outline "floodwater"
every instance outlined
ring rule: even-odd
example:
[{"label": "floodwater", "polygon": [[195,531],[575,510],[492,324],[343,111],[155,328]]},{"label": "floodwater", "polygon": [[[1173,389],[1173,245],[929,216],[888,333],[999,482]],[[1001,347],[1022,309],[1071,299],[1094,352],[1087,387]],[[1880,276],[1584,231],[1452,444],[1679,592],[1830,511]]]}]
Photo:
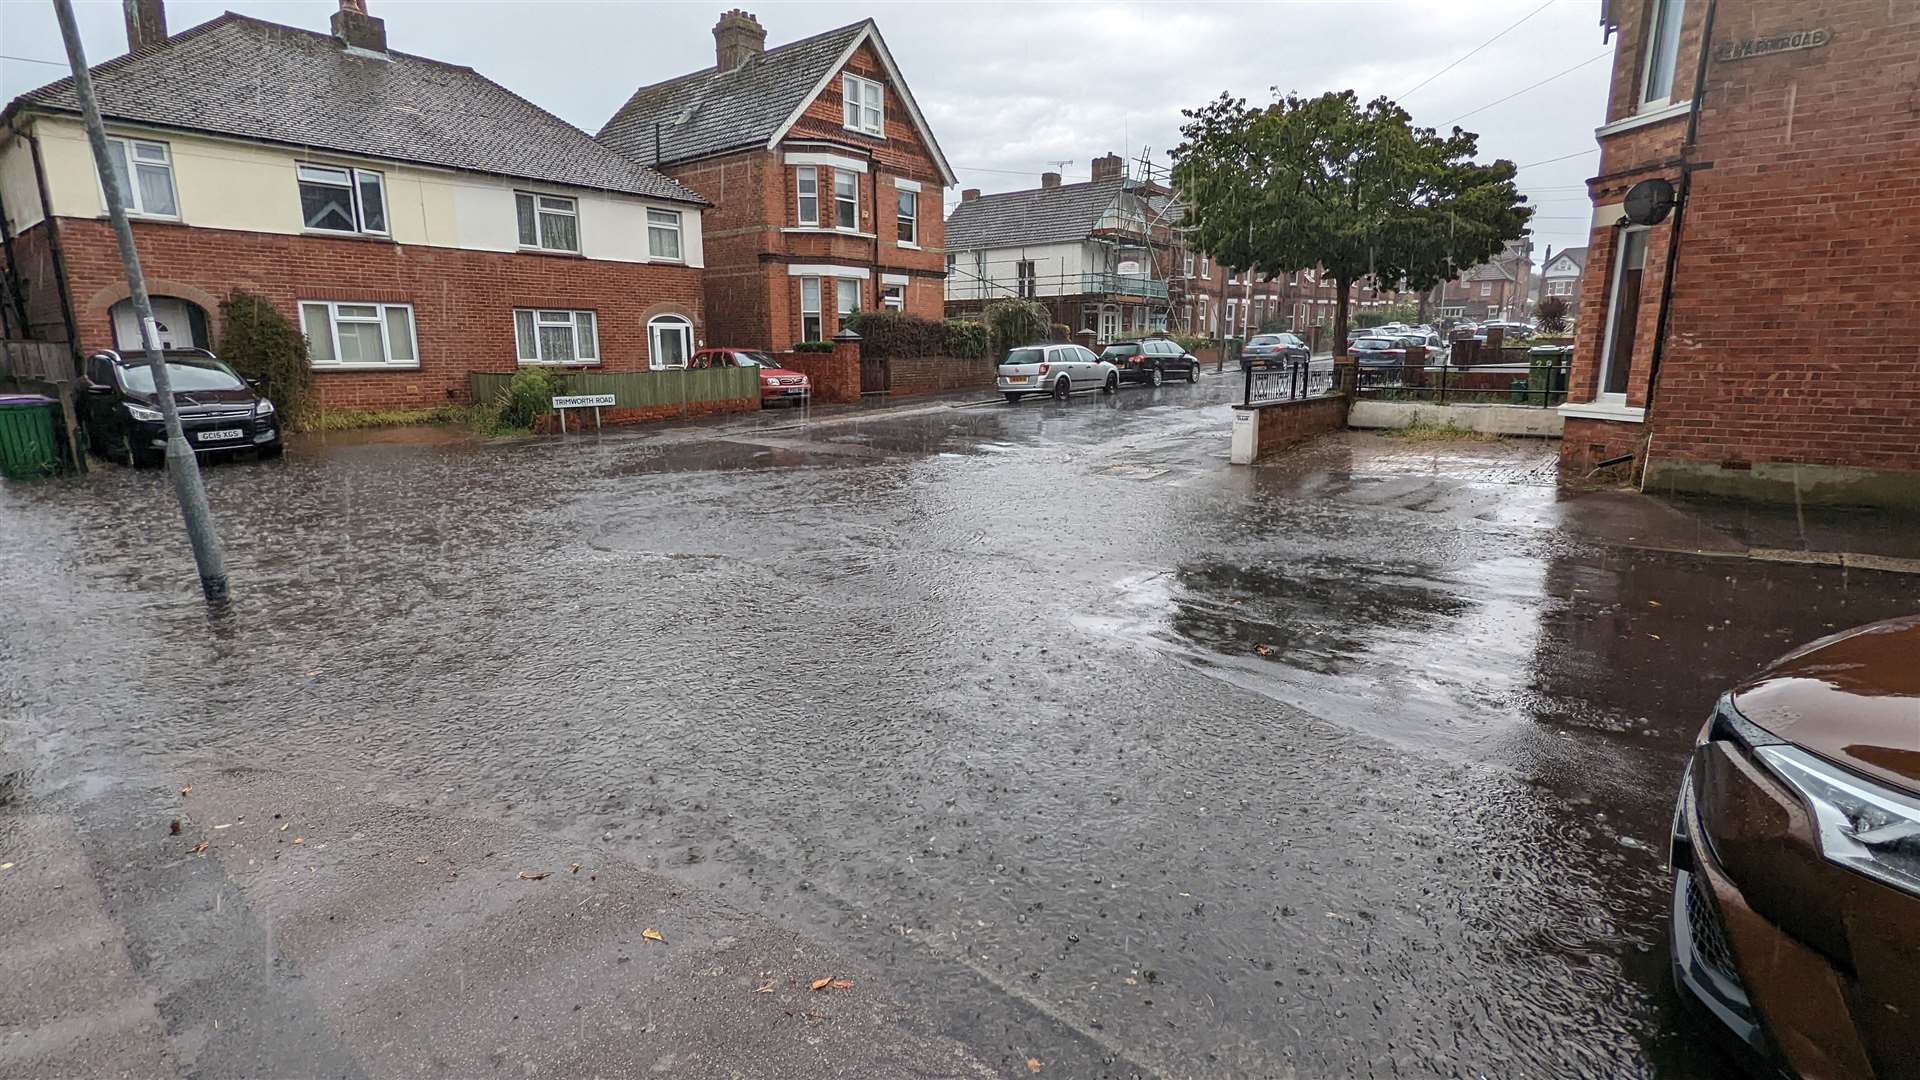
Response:
[{"label": "floodwater", "polygon": [[1651,551],[1594,530],[1596,499],[1556,489],[1540,447],[1399,445],[1365,435],[1329,439],[1277,466],[1235,470],[1224,463],[1233,377],[1119,395],[840,418],[799,426],[787,417],[563,440],[349,439],[293,447],[282,462],[217,464],[206,473],[235,583],[231,610],[208,617],[161,474],[105,467],[85,479],[0,488],[0,701],[18,801],[86,807],[230,766],[334,780],[345,798],[391,800],[586,841],[883,966],[895,992],[984,1054],[1091,1062],[1080,1076],[1711,1076],[1724,1067],[1668,990],[1663,860],[1671,800],[1689,741],[1720,688],[1801,640],[1914,608],[1912,577]]}]

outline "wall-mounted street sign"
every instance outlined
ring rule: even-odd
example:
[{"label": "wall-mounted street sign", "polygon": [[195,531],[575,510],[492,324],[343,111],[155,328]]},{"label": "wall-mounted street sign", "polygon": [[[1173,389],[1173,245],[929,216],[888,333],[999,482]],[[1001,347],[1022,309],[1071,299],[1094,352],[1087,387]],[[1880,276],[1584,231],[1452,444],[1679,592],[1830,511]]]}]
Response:
[{"label": "wall-mounted street sign", "polygon": [[1717,48],[1715,58],[1722,62],[1736,61],[1783,52],[1818,48],[1828,43],[1832,36],[1826,28],[1814,28],[1759,38],[1730,42]]}]

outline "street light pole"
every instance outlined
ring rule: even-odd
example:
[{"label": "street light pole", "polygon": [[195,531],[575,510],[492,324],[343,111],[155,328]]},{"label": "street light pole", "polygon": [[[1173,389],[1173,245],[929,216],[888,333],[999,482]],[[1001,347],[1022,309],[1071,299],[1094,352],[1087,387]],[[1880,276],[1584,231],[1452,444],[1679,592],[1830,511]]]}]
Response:
[{"label": "street light pole", "polygon": [[[110,163],[109,148],[70,0],[53,0],[89,138],[130,289],[130,293],[167,437],[166,462],[194,554],[204,594],[209,601],[225,601],[229,587],[221,542],[214,528],[206,494],[193,451],[186,442],[171,389],[169,376],[122,193]],[[127,163],[131,179],[134,162]]]}]

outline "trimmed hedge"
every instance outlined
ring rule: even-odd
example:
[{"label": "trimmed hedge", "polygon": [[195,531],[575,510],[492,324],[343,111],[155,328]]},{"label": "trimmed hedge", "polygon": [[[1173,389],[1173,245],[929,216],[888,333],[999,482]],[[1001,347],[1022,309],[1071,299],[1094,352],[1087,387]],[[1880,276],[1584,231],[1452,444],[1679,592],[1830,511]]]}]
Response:
[{"label": "trimmed hedge", "polygon": [[951,319],[943,322],[943,353],[948,356],[965,359],[975,359],[988,358],[991,354],[991,344],[989,331],[983,323]]},{"label": "trimmed hedge", "polygon": [[804,341],[794,344],[792,351],[796,353],[831,353],[834,345],[829,341]]},{"label": "trimmed hedge", "polygon": [[862,357],[878,359],[907,358],[941,355],[946,340],[941,322],[919,318],[897,311],[883,310],[857,313],[846,321],[847,326],[862,337]]}]

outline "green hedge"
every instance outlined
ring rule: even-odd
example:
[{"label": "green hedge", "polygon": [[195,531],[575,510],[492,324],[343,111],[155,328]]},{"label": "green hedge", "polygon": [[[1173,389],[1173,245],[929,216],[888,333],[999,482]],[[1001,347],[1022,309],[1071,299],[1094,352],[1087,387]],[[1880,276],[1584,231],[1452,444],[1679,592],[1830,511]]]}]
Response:
[{"label": "green hedge", "polygon": [[984,324],[965,320],[950,319],[943,322],[943,351],[946,356],[965,359],[989,358],[991,351],[990,333]]},{"label": "green hedge", "polygon": [[828,341],[804,341],[795,344],[791,350],[796,353],[831,353],[834,345]]},{"label": "green hedge", "polygon": [[896,311],[883,310],[857,313],[846,320],[847,326],[862,337],[862,357],[875,359],[912,358],[942,355],[945,345],[944,329],[940,322],[920,318]]}]

